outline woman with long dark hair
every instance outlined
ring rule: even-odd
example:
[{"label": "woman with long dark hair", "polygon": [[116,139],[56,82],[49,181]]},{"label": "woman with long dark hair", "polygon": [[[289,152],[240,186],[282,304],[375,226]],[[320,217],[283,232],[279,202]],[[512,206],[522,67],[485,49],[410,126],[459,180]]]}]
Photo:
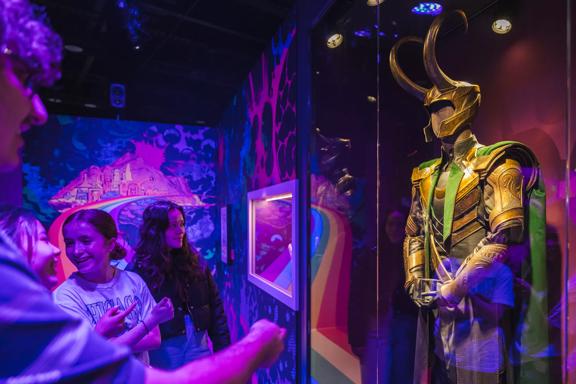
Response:
[{"label": "woman with long dark hair", "polygon": [[142,224],[140,228],[140,241],[136,248],[134,268],[145,280],[155,298],[170,297],[174,305],[175,315],[173,319],[160,326],[162,341],[160,348],[150,353],[151,364],[159,368],[172,369],[182,366],[187,362],[210,354],[207,337],[210,337],[214,351],[222,349],[230,344],[230,335],[219,292],[208,267],[201,262],[198,252],[190,246],[186,235],[185,224],[185,214],[182,207],[170,201],[158,201],[148,206],[144,211]]}]

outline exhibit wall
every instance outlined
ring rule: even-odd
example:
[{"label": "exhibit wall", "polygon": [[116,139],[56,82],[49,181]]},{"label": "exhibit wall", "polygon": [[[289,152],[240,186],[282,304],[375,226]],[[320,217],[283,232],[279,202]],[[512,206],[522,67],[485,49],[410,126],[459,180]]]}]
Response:
[{"label": "exhibit wall", "polygon": [[247,196],[248,192],[295,179],[296,175],[296,111],[295,28],[293,23],[287,22],[276,34],[270,45],[249,74],[241,89],[234,97],[218,128],[221,134],[219,144],[221,151],[218,162],[220,205],[229,207],[228,228],[228,246],[229,262],[221,267],[223,273],[218,278],[233,340],[237,340],[248,332],[251,324],[261,318],[267,318],[287,329],[286,346],[278,362],[268,369],[259,371],[253,382],[293,383],[296,379],[296,368],[297,312],[248,281],[247,261],[248,253],[248,217]]}]

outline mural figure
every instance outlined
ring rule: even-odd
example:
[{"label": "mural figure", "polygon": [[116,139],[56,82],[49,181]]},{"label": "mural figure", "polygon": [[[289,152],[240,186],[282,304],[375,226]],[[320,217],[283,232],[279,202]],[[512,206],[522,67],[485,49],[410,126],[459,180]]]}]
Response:
[{"label": "mural figure", "polygon": [[[405,287],[420,310],[415,367],[414,383],[544,383],[548,381],[547,348],[545,257],[544,245],[545,227],[545,197],[537,159],[529,148],[518,142],[501,142],[488,146],[480,145],[470,129],[480,103],[481,94],[479,85],[451,79],[441,70],[436,60],[435,43],[447,12],[434,20],[423,43],[424,66],[433,86],[427,89],[411,81],[397,64],[397,51],[406,42],[422,43],[421,38],[405,37],[397,42],[390,52],[390,66],[395,80],[407,91],[422,100],[430,115],[430,122],[424,129],[426,140],[436,137],[441,142],[441,157],[423,163],[413,170],[411,209],[407,220],[403,254],[406,277]],[[461,11],[454,12],[462,18],[467,28],[467,16]]]}]

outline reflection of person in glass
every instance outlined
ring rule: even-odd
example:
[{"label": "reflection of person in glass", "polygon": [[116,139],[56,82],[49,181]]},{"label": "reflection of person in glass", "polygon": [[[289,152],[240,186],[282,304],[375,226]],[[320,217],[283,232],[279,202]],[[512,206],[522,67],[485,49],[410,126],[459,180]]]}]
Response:
[{"label": "reflection of person in glass", "polygon": [[[546,308],[545,302],[537,302],[535,292],[545,289],[545,282],[539,279],[538,263],[544,264],[544,252],[538,254],[537,240],[533,235],[539,225],[543,230],[543,193],[540,189],[538,163],[532,151],[521,143],[502,142],[489,146],[480,145],[470,129],[480,102],[480,86],[466,82],[452,80],[439,68],[435,54],[435,41],[446,14],[442,14],[433,21],[423,44],[424,66],[433,86],[427,89],[411,81],[397,64],[397,49],[405,42],[423,42],[419,38],[409,37],[400,39],[390,52],[390,64],[394,78],[405,89],[422,100],[430,115],[430,122],[424,130],[428,142],[433,134],[441,141],[441,157],[424,163],[414,169],[412,176],[412,200],[404,244],[405,287],[421,310],[416,356],[414,383],[485,383],[546,382],[547,368],[537,357],[545,352],[547,343],[544,311],[537,309],[539,304]],[[529,240],[533,249],[529,252],[521,246]],[[467,24],[464,12],[457,11]]]},{"label": "reflection of person in glass", "polygon": [[[384,231],[380,239],[380,255],[378,255],[375,248],[370,249],[366,247],[356,250],[351,275],[350,297],[348,317],[348,340],[353,352],[360,360],[361,366],[362,384],[405,384],[411,382],[416,320],[414,304],[410,301],[403,289],[402,264],[402,242],[404,238],[404,224],[406,220],[406,212],[393,208],[385,217]],[[380,263],[376,260],[380,256]]]}]

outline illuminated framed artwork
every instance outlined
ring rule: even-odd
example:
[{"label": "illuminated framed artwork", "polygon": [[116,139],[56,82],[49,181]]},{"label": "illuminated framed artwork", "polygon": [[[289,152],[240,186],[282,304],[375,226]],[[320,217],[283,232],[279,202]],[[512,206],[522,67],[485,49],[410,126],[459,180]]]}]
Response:
[{"label": "illuminated framed artwork", "polygon": [[292,180],[253,191],[248,193],[248,280],[294,310],[298,310],[298,270],[297,191],[297,180]]}]

